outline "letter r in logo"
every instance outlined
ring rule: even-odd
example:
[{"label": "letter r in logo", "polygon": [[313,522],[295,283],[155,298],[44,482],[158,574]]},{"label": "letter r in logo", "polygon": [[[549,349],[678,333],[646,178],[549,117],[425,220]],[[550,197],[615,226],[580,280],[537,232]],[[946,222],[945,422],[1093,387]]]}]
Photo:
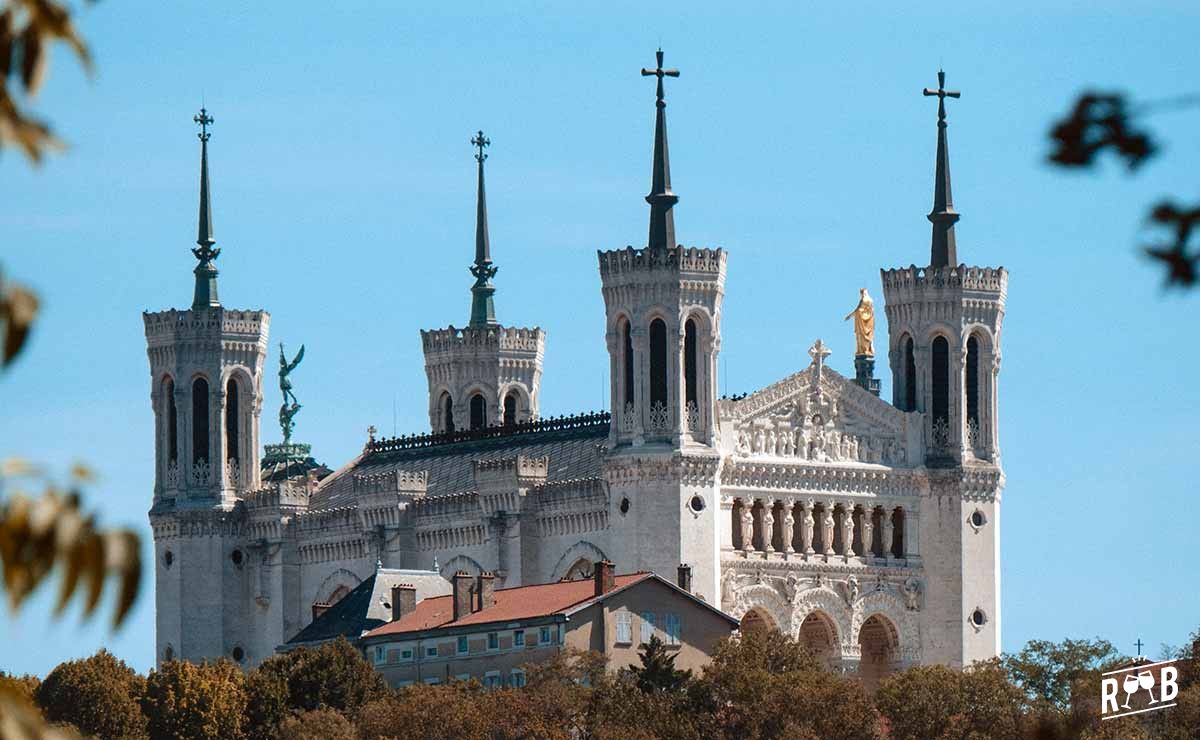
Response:
[{"label": "letter r in logo", "polygon": [[[1118,681],[1114,678],[1106,678],[1102,680],[1102,701],[1101,714],[1119,711],[1119,707],[1117,699],[1118,687]],[[1111,710],[1109,705],[1111,700]]]}]

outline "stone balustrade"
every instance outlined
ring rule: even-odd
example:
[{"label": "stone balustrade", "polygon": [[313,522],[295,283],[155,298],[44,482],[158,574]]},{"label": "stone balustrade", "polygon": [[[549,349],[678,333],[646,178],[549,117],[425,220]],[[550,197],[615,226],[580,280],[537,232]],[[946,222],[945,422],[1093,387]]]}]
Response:
[{"label": "stone balustrade", "polygon": [[880,565],[913,565],[918,562],[917,523],[918,512],[910,505],[832,497],[788,497],[746,497],[734,499],[731,509],[732,551],[746,557],[760,557]]}]

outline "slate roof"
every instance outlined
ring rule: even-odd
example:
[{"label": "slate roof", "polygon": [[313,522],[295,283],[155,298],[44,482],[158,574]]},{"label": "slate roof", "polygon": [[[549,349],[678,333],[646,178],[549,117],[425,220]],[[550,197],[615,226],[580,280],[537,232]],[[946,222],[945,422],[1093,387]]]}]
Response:
[{"label": "slate roof", "polygon": [[[310,510],[328,509],[351,504],[354,498],[353,481],[354,474],[381,474],[395,470],[428,471],[427,496],[432,497],[464,492],[473,489],[473,461],[510,458],[519,455],[549,458],[548,482],[596,477],[600,475],[601,450],[609,434],[607,413],[536,421],[509,431],[498,429],[487,430],[487,437],[462,439],[428,436],[377,441],[358,458],[323,480],[310,502]],[[455,437],[469,437],[471,433],[461,433]]]},{"label": "slate roof", "polygon": [[378,568],[375,572],[334,604],[287,642],[289,646],[327,641],[343,636],[349,639],[357,639],[363,632],[387,623],[391,616],[390,598],[392,585],[408,584],[417,588],[418,605],[421,599],[438,598],[450,591],[450,584],[435,571]]}]

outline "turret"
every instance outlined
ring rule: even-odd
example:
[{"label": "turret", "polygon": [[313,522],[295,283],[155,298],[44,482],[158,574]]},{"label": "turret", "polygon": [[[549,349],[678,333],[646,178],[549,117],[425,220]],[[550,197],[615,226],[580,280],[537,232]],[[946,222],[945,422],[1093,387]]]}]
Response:
[{"label": "turret", "polygon": [[496,319],[492,278],[499,272],[491,257],[484,178],[485,149],[492,143],[480,130],[470,141],[476,149],[477,181],[475,260],[469,270],[474,279],[468,327],[460,329],[453,326],[421,332],[429,392],[429,414],[433,433],[446,433],[490,426],[518,424],[538,418],[539,393],[546,333],[538,327],[520,328],[503,326]]}]

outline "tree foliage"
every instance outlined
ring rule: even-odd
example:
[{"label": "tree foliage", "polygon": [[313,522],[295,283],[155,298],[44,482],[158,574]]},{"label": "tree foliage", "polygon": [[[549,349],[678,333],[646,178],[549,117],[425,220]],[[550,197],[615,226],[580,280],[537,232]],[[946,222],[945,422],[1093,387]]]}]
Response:
[{"label": "tree foliage", "polygon": [[276,737],[282,740],[357,740],[358,734],[354,724],[341,713],[333,709],[326,707],[303,712],[289,717],[280,724]]},{"label": "tree foliage", "polygon": [[692,672],[688,670],[679,670],[675,668],[676,655],[667,649],[666,645],[657,635],[653,635],[650,640],[639,653],[640,666],[634,666],[629,669],[637,687],[644,692],[650,693],[658,691],[675,692],[683,689],[692,678]]},{"label": "tree foliage", "polygon": [[185,661],[169,661],[150,673],[142,706],[152,740],[183,740],[187,738],[214,738],[236,739],[242,737],[247,704],[244,675],[239,667],[231,662],[223,659],[214,663],[195,664]]},{"label": "tree foliage", "polygon": [[1062,711],[1070,710],[1073,683],[1096,675],[1105,663],[1115,660],[1118,656],[1112,644],[1105,640],[1099,638],[1092,640],[1080,640],[1066,639],[1059,643],[1043,640],[1030,640],[1019,653],[1006,655],[1002,663],[1015,684],[1024,690],[1030,703],[1042,703]]},{"label": "tree foliage", "polygon": [[[346,639],[340,637],[336,640],[325,643],[315,648],[301,648],[267,659],[256,671],[276,678],[265,677],[257,688],[266,689],[268,685],[277,687],[279,677],[286,687],[286,706],[291,710],[309,711],[324,706],[351,713],[364,703],[389,691],[382,677]],[[276,688],[270,688],[271,695],[277,695]]]},{"label": "tree foliage", "polygon": [[138,738],[146,736],[146,722],[138,703],[146,689],[146,679],[106,650],[101,650],[93,656],[60,664],[42,681],[35,694],[36,701],[48,721],[69,723],[85,735],[101,737]]}]

